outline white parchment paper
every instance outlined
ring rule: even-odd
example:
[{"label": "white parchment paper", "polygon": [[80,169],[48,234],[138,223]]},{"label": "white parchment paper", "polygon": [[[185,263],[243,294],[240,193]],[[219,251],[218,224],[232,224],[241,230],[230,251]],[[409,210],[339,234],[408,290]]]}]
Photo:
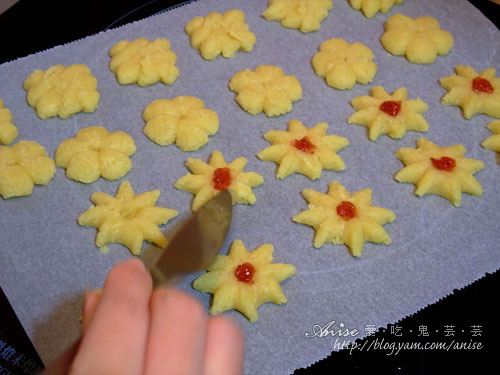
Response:
[{"label": "white parchment paper", "polygon": [[[259,321],[251,325],[239,312],[228,312],[244,329],[247,342],[245,373],[285,374],[318,361],[334,350],[335,337],[305,337],[315,324],[324,325],[333,320],[364,335],[366,326],[386,327],[499,268],[500,258],[498,239],[500,170],[493,152],[482,149],[479,143],[492,134],[484,127],[492,119],[480,114],[466,121],[458,108],[441,106],[440,99],[445,93],[437,79],[452,74],[457,64],[471,65],[479,72],[490,66],[500,68],[500,31],[466,1],[407,0],[387,13],[367,19],[344,0],[334,0],[334,7],[318,32],[304,34],[264,20],[260,15],[266,8],[267,0],[201,0],[164,13],[8,63],[0,65],[0,97],[12,113],[20,134],[17,140],[37,140],[52,157],[59,143],[87,126],[103,126],[111,131],[124,130],[134,138],[137,148],[130,173],[118,181],[99,180],[89,186],[69,180],[61,168],[47,187],[35,187],[32,196],[0,201],[0,283],[45,363],[52,360],[78,336],[80,309],[84,288],[99,288],[111,266],[132,256],[122,245],[110,245],[109,254],[102,254],[94,245],[95,229],[77,226],[76,218],[90,206],[89,196],[98,190],[114,195],[122,180],[129,180],[137,194],[159,188],[162,193],[157,205],[176,209],[181,213],[172,225],[189,213],[192,195],[175,189],[172,184],[188,171],[184,164],[188,157],[208,159],[213,150],[220,149],[228,162],[242,155],[248,159],[247,171],[254,171],[264,176],[265,184],[254,189],[258,200],[253,206],[235,205],[234,221],[222,253],[227,253],[230,243],[239,237],[250,250],[266,242],[275,245],[275,261],[296,265],[297,274],[281,284],[289,303],[281,306],[266,304],[259,309]],[[366,243],[360,260],[352,257],[346,246],[327,244],[320,249],[312,248],[313,228],[292,222],[291,217],[308,207],[300,192],[307,187],[326,193],[328,183],[338,179],[351,193],[367,187],[373,189],[373,204],[394,210],[398,219],[385,227],[394,242],[389,246]],[[482,198],[464,195],[460,209],[438,196],[415,197],[413,185],[397,183],[393,177],[403,166],[392,154],[401,147],[415,147],[415,141],[424,135],[441,146],[462,143],[468,150],[467,157],[484,160],[486,168],[475,176],[485,189]],[[330,123],[328,133],[347,137],[351,144],[339,153],[348,167],[342,172],[324,171],[320,180],[314,181],[296,174],[282,181],[275,178],[276,165],[259,161],[254,155],[269,145],[262,137],[269,129],[286,129],[289,120],[298,119],[309,127],[323,121]],[[96,77],[101,96],[98,109],[92,114],[79,113],[69,118],[40,120],[27,104],[22,82],[34,69],[47,69],[54,64],[86,63]],[[220,115],[220,131],[200,150],[186,154],[174,146],[159,147],[144,137],[142,111],[152,100],[193,94]],[[404,85],[411,99],[422,98],[430,107],[425,116],[431,127],[426,134],[410,132],[400,141],[381,136],[377,142],[368,141],[365,127],[346,124],[353,110],[349,103],[353,97],[367,94],[373,85],[383,85],[389,93]],[[147,87],[133,85],[121,86],[110,71],[108,51],[119,39],[168,37],[177,56],[180,76],[171,87],[160,83]],[[303,86],[303,99],[293,105],[292,112],[276,118],[250,115],[239,108],[227,84],[233,75],[244,68],[253,69],[262,64],[272,64],[297,77]],[[379,42],[385,20],[397,12],[414,17],[428,15],[438,18],[442,28],[451,32],[456,43],[450,53],[430,65],[416,65],[388,54]],[[213,11],[224,12],[239,7],[258,40],[252,53],[239,52],[234,59],[203,60],[197,51],[191,48],[183,27],[193,17]],[[346,91],[336,91],[315,75],[310,62],[321,42],[334,36],[367,44],[374,52],[378,70],[373,83]],[[208,308],[210,296],[191,289],[191,282],[199,275],[191,275],[178,287],[197,298]],[[145,244],[142,258],[148,263],[158,253],[158,249]]]}]

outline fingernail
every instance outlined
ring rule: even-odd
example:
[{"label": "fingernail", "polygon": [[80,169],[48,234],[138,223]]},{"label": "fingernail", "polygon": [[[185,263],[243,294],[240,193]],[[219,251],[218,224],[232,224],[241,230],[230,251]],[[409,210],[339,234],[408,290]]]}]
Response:
[{"label": "fingernail", "polygon": [[126,261],[125,262],[127,265],[135,268],[139,270],[144,271],[146,270],[145,267],[144,263],[138,259],[133,258]]}]

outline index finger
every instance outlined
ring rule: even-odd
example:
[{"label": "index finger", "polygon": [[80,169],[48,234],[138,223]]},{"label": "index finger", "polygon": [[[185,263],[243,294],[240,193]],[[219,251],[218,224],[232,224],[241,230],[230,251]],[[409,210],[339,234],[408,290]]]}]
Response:
[{"label": "index finger", "polygon": [[137,374],[142,373],[143,369],[149,322],[149,301],[152,290],[152,281],[143,264],[139,260],[133,259],[115,266],[111,271],[106,279],[101,297],[98,305],[83,338],[78,352],[73,362],[72,373],[83,374],[97,373],[102,374]]}]

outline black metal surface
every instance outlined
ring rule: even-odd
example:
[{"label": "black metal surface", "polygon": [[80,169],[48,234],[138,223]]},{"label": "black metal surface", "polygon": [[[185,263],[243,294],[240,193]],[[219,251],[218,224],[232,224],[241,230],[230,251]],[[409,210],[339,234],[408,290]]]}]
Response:
[{"label": "black metal surface", "polygon": [[0,374],[8,375],[13,374],[26,374],[24,375],[34,374],[43,368],[43,364],[36,351],[31,343],[2,289],[0,287]]},{"label": "black metal surface", "polygon": [[[481,373],[498,372],[496,357],[499,353],[498,336],[499,330],[496,319],[500,314],[500,308],[495,304],[500,286],[500,271],[483,279],[400,322],[396,327],[369,337],[366,341],[388,342],[423,341],[445,341],[480,342],[485,346],[479,350],[402,350],[396,355],[387,355],[387,351],[380,350],[364,351],[345,351],[337,352],[309,368],[297,370],[297,375],[329,372],[343,374],[381,373],[386,374]],[[150,1],[130,0],[87,0],[83,2],[63,1],[22,0],[0,16],[0,63],[20,57],[139,19],[152,15],[184,1],[154,0]],[[468,0],[500,28],[500,6],[485,0]],[[424,326],[428,328],[430,335],[426,338],[418,337],[419,328]],[[5,319],[2,313],[0,317],[0,340],[2,340]],[[454,328],[454,336],[446,335],[446,326]],[[22,333],[17,338],[22,342]],[[397,331],[404,335],[396,336]],[[473,331],[473,326],[480,327]]]}]

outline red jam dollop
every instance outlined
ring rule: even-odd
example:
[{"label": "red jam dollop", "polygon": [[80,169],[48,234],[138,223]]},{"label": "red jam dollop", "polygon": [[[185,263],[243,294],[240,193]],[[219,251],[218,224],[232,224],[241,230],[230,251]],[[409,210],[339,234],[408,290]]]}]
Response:
[{"label": "red jam dollop", "polygon": [[485,79],[480,77],[475,77],[477,78],[474,78],[472,83],[472,87],[475,92],[479,92],[486,93],[490,94],[494,92],[494,88],[493,87],[489,81]]},{"label": "red jam dollop", "polygon": [[311,154],[315,152],[316,147],[312,144],[307,136],[306,136],[299,140],[298,139],[293,141],[292,143],[294,147],[301,151]]},{"label": "red jam dollop", "polygon": [[213,185],[215,189],[220,191],[225,190],[230,186],[231,182],[231,177],[230,168],[226,167],[222,167],[224,168],[217,168],[214,172],[212,182],[213,180]]},{"label": "red jam dollop", "polygon": [[343,201],[337,206],[336,211],[337,209],[337,214],[345,220],[347,221],[355,217],[356,215],[356,206],[352,203],[348,201]]},{"label": "red jam dollop", "polygon": [[398,115],[401,109],[401,101],[384,101],[380,106],[380,110],[384,112],[389,115],[394,116],[394,117]]},{"label": "red jam dollop", "polygon": [[255,281],[253,281],[254,272],[255,274],[255,269],[251,263],[246,262],[237,266],[234,272],[235,277],[240,281],[243,282],[251,284]]},{"label": "red jam dollop", "polygon": [[444,156],[439,159],[431,158],[431,161],[434,167],[439,170],[450,172],[454,169],[456,165],[456,161],[452,158],[451,158]]}]

